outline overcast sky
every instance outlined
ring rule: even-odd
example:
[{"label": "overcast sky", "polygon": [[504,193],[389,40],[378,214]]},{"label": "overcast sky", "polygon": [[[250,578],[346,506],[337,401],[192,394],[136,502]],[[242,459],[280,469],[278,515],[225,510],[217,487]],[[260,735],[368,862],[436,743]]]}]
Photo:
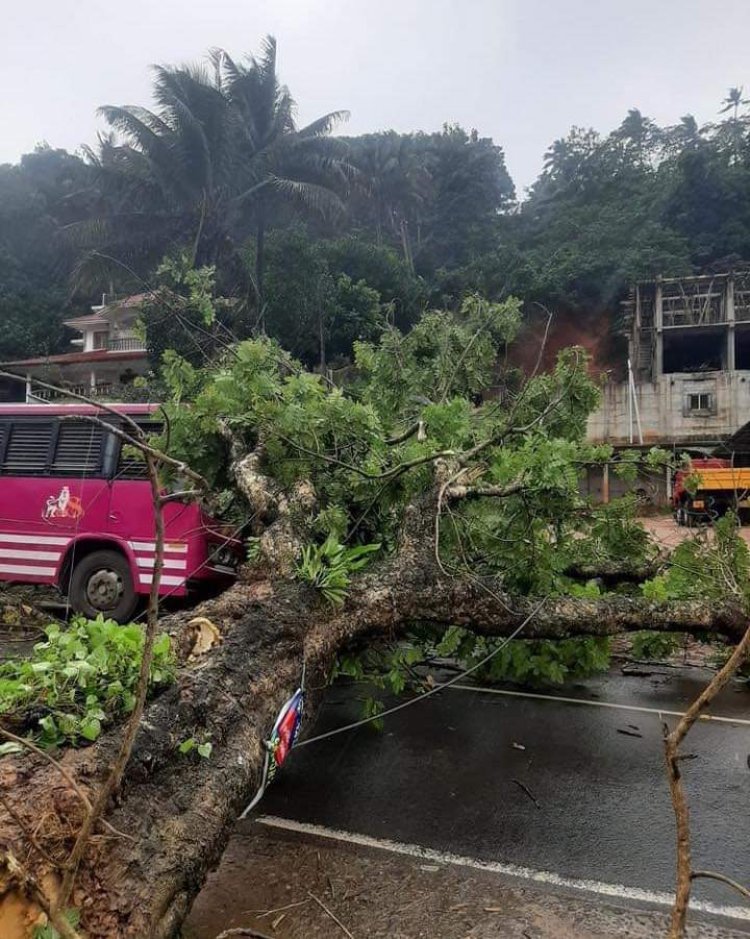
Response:
[{"label": "overcast sky", "polygon": [[216,45],[237,55],[258,49],[261,37],[272,32],[279,41],[280,71],[298,103],[302,122],[334,109],[349,109],[352,116],[344,131],[351,134],[393,128],[400,131],[439,129],[444,122],[458,122],[501,144],[520,194],[539,173],[545,148],[574,124],[610,131],[633,106],[662,123],[674,122],[690,110],[701,122],[713,119],[729,85],[750,84],[750,0],[180,0],[0,0],[0,161],[14,161],[40,141],[71,149],[93,140],[101,124],[94,112],[99,104],[150,104],[149,64],[195,61]]}]

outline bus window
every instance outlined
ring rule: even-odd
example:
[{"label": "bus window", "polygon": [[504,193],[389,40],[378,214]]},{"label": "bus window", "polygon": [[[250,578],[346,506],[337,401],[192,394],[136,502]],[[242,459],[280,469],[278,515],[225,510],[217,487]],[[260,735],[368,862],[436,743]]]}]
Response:
[{"label": "bus window", "polygon": [[101,474],[103,442],[103,429],[94,423],[82,420],[78,421],[63,420],[60,423],[51,470],[53,475],[68,476],[92,476]]},{"label": "bus window", "polygon": [[16,421],[9,425],[9,435],[6,445],[1,467],[3,475],[20,476],[43,476],[48,474],[50,451],[53,438],[54,423],[30,420],[28,421]]},{"label": "bus window", "polygon": [[[117,479],[132,480],[143,480],[148,478],[147,466],[143,454],[133,446],[121,441],[116,477]],[[163,423],[155,421],[144,422],[138,421],[139,425],[148,437],[152,435],[161,433],[163,429]],[[128,426],[123,426],[123,431],[128,433]]]}]

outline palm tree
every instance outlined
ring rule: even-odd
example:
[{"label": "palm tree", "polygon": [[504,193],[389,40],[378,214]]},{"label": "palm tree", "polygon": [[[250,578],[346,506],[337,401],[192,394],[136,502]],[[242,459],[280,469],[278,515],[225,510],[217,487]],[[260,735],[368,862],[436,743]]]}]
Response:
[{"label": "palm tree", "polygon": [[231,117],[228,103],[205,69],[190,67],[173,69],[156,67],[153,93],[159,105],[158,112],[135,106],[122,107],[104,106],[100,112],[114,132],[101,136],[97,149],[83,149],[95,173],[97,198],[93,214],[69,229],[80,245],[89,249],[79,266],[78,278],[90,281],[105,272],[121,278],[124,269],[146,274],[170,248],[190,242],[194,263],[207,264],[219,262],[226,253],[228,242],[227,220],[233,180],[230,138]]},{"label": "palm tree", "polygon": [[695,150],[701,143],[705,130],[699,126],[694,116],[690,114],[682,115],[679,123],[665,129],[663,133],[663,144],[666,155],[672,158],[679,156],[682,152]]},{"label": "palm tree", "polygon": [[362,175],[365,203],[374,210],[374,223],[378,245],[382,244],[384,232],[395,241],[400,242],[405,262],[413,269],[413,256],[409,231],[410,226],[416,229],[417,245],[420,240],[420,211],[426,202],[432,183],[429,163],[432,155],[423,141],[421,148],[413,136],[390,131],[367,135],[354,141],[351,159]]},{"label": "palm tree", "polygon": [[748,104],[750,100],[743,98],[743,86],[730,88],[726,97],[722,102],[723,106],[719,113],[723,114],[731,111],[732,115],[728,120],[719,125],[717,137],[719,144],[726,146],[730,156],[730,163],[736,163],[740,160],[740,156],[748,121],[747,116],[739,117],[739,108]]},{"label": "palm tree", "polygon": [[298,130],[294,118],[295,104],[287,87],[280,83],[277,72],[277,48],[275,39],[270,36],[265,39],[260,58],[250,57],[247,65],[238,64],[222,49],[212,53],[219,85],[229,104],[233,118],[233,149],[237,170],[235,180],[238,184],[232,206],[235,217],[255,231],[255,286],[261,326],[263,326],[263,290],[265,234],[270,223],[288,208],[314,212],[323,215],[341,213],[344,208],[341,196],[356,172],[347,160],[347,148],[344,142],[330,136],[335,126],[349,116],[347,111],[331,112]]},{"label": "palm tree", "polygon": [[255,239],[255,269],[253,283],[261,328],[263,324],[264,239],[268,227],[289,211],[339,212],[343,209],[342,196],[354,171],[347,161],[345,144],[329,136],[335,125],[349,114],[335,111],[298,130],[294,119],[295,103],[276,72],[276,42],[270,35],[264,42],[261,56],[239,65],[222,49],[210,53],[211,67],[155,68],[154,92],[158,107],[154,112],[140,107],[104,107],[99,110],[116,134],[101,137],[97,151],[88,150],[89,161],[97,171],[99,202],[96,216],[74,227],[80,241],[95,249],[89,257],[100,262],[103,254],[144,271],[175,245],[191,244],[194,264],[232,264],[242,243],[252,234]]},{"label": "palm tree", "polygon": [[725,106],[718,112],[722,114],[732,110],[733,112],[733,120],[737,120],[740,106],[747,104],[748,100],[742,97],[744,88],[742,86],[738,87],[731,87],[728,92],[727,96],[721,103]]}]

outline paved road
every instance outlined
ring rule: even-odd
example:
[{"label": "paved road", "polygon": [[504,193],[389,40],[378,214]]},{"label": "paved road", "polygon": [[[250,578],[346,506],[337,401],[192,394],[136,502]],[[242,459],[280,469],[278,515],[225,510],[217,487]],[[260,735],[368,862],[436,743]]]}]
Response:
[{"label": "paved road", "polygon": [[[677,525],[670,513],[640,518],[640,521],[646,530],[662,549],[671,550],[684,541],[696,536],[696,529]],[[740,536],[750,545],[750,526],[746,523],[739,528]],[[708,530],[710,538],[712,530],[709,526]]]},{"label": "paved road", "polygon": [[[673,823],[663,769],[660,717],[654,713],[637,713],[471,691],[450,690],[388,718],[383,734],[366,728],[297,749],[261,805],[267,815],[488,861],[521,866],[569,878],[615,885],[626,897],[629,888],[669,893],[673,883],[674,851]],[[697,756],[684,765],[692,810],[695,867],[719,870],[741,882],[750,883],[750,725],[707,723],[695,727],[687,750]],[[648,677],[607,676],[554,693],[656,709],[681,710],[706,680],[703,673],[694,669]],[[353,688],[341,684],[332,690],[314,730],[317,734],[359,716]],[[750,692],[728,689],[713,713],[750,720]],[[697,898],[727,907],[741,907],[741,900],[719,885],[702,882],[695,887]],[[750,932],[750,922],[731,924]]]}]

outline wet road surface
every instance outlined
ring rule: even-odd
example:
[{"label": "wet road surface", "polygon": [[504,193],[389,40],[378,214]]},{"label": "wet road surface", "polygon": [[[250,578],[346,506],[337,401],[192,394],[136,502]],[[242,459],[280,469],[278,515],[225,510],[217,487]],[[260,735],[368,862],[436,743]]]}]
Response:
[{"label": "wet road surface", "polygon": [[[364,728],[297,749],[275,781],[259,810],[269,816],[505,865],[517,865],[564,879],[593,881],[612,886],[625,901],[633,888],[670,894],[674,878],[674,828],[663,765],[660,715],[467,690],[449,690],[387,719],[383,733]],[[692,814],[695,867],[720,871],[742,883],[750,883],[750,725],[712,722],[695,726],[684,750],[696,756],[683,765]],[[646,708],[682,710],[706,682],[705,671],[665,669],[649,677],[607,676],[548,693]],[[332,689],[312,734],[323,732],[361,716],[354,687],[340,684]],[[750,691],[728,688],[712,713],[750,722]],[[697,882],[694,896],[723,908],[742,908],[741,898],[715,883]],[[732,919],[732,927],[750,932],[750,920]]]}]

